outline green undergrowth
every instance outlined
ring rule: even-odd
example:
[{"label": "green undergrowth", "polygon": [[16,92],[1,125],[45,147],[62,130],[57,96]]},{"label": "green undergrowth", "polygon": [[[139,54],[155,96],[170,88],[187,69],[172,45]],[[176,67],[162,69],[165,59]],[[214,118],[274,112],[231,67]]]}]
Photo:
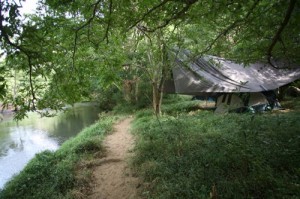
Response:
[{"label": "green undergrowth", "polygon": [[107,117],[102,117],[100,121],[86,128],[75,137],[67,141],[55,152],[49,151],[45,151],[36,155],[19,174],[6,184],[4,188],[0,193],[0,199],[48,199],[71,198],[75,198],[79,194],[81,187],[86,182],[82,182],[85,180],[84,175],[88,175],[88,171],[82,171],[79,178],[76,168],[79,162],[90,157],[94,154],[99,154],[103,149],[101,144],[103,139],[106,134],[112,131],[112,126],[118,117],[114,116],[105,116]]},{"label": "green undergrowth", "polygon": [[[172,198],[208,198],[212,197],[225,198],[300,198],[300,113],[297,111],[286,113],[242,114],[235,114],[217,115],[210,111],[195,111],[191,113],[183,112],[179,113],[175,111],[170,114],[164,114],[159,120],[147,110],[137,113],[132,132],[137,135],[138,140],[135,149],[136,156],[133,160],[133,165],[138,173],[145,180],[143,194],[147,198],[160,198],[165,199]],[[176,104],[167,106],[180,106]],[[189,106],[183,103],[184,107]]]},{"label": "green undergrowth", "polygon": [[285,108],[295,110],[300,110],[300,97],[294,98],[290,97],[281,102],[281,105]]},{"label": "green undergrowth", "polygon": [[162,112],[166,114],[179,114],[183,112],[198,111],[196,110],[202,109],[213,110],[214,108],[214,102],[209,102],[207,103],[203,101],[195,100],[189,100],[187,101],[177,102],[169,104],[163,105],[162,108]]}]

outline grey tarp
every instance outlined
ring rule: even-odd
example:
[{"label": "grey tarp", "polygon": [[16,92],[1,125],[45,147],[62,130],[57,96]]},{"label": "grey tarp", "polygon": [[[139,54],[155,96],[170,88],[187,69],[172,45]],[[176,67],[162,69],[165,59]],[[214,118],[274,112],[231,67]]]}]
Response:
[{"label": "grey tarp", "polygon": [[[292,69],[278,69],[268,64],[260,63],[250,64],[246,66],[214,56],[205,56],[189,61],[188,55],[184,54],[179,57],[175,57],[174,66],[172,70],[173,80],[171,81],[167,81],[165,92],[194,95],[213,95],[218,93],[251,92],[257,92],[273,90],[296,80],[300,78],[300,67],[295,67]],[[279,67],[285,67],[282,63]]]}]

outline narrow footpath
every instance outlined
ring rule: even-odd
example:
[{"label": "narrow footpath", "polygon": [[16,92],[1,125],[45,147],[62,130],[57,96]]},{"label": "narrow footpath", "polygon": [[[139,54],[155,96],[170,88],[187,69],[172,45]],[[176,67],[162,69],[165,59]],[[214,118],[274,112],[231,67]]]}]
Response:
[{"label": "narrow footpath", "polygon": [[134,142],[133,136],[130,134],[129,130],[132,118],[126,118],[115,125],[113,134],[108,135],[104,141],[104,145],[106,149],[106,157],[101,159],[99,164],[93,168],[93,172],[94,180],[91,195],[88,197],[91,199],[137,199],[137,193],[138,179],[134,177],[129,167],[127,162],[129,157],[130,157]]}]

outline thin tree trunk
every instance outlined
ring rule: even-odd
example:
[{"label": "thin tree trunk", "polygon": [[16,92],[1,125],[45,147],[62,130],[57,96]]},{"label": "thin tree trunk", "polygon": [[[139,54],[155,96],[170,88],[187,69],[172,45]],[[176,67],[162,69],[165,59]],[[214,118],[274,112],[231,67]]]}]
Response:
[{"label": "thin tree trunk", "polygon": [[123,83],[123,96],[126,102],[130,102],[131,101],[131,97],[129,96],[131,96],[132,86],[130,80],[124,80]]},{"label": "thin tree trunk", "polygon": [[14,80],[13,93],[13,97],[14,107],[14,111],[17,111],[18,109],[17,105],[16,105],[17,91],[18,93],[17,82],[17,72],[15,68],[14,73]]},{"label": "thin tree trunk", "polygon": [[135,77],[134,76],[135,84],[135,88],[134,95],[135,103],[139,102],[138,101],[139,89],[139,78]]},{"label": "thin tree trunk", "polygon": [[159,82],[153,82],[152,86],[153,88],[153,105],[154,111],[156,115],[160,115],[161,113],[162,96],[163,96],[162,90],[159,88],[158,83]]},{"label": "thin tree trunk", "polygon": [[153,83],[153,104],[156,116],[157,115],[161,115],[161,108],[163,93],[165,80],[167,76],[168,72],[167,54],[166,50],[165,45],[163,45],[162,52],[162,57],[161,62],[162,60],[163,65],[160,72],[160,80],[158,80],[156,79]]}]

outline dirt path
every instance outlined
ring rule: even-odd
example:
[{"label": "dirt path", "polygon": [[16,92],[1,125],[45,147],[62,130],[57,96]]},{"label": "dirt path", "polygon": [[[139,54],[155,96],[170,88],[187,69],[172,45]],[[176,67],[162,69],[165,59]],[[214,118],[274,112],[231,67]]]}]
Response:
[{"label": "dirt path", "polygon": [[132,199],[137,198],[137,188],[138,182],[137,178],[133,177],[131,172],[127,164],[127,160],[130,155],[130,150],[132,149],[134,141],[132,136],[129,132],[130,124],[133,118],[128,118],[115,125],[115,131],[111,134],[107,136],[104,142],[104,145],[107,151],[106,157],[101,159],[99,165],[93,168],[93,174],[95,179],[94,184],[92,188],[92,194],[88,197],[91,199]]}]

